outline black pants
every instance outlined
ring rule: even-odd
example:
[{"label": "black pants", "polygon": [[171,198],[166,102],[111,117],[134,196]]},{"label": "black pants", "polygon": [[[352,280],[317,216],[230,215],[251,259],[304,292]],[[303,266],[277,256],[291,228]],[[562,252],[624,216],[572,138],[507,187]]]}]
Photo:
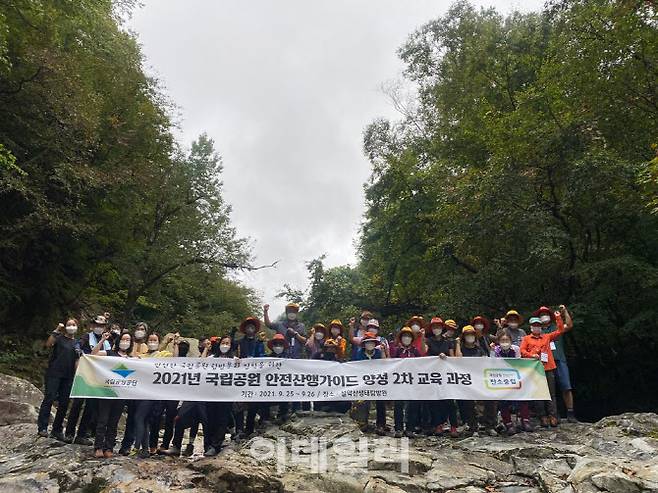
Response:
[{"label": "black pants", "polygon": [[135,442],[135,416],[136,406],[139,401],[133,400],[127,400],[126,403],[127,411],[126,420],[126,424],[123,438],[121,444],[121,450],[129,451],[132,447]]},{"label": "black pants", "polygon": [[433,428],[448,421],[450,425],[456,427],[458,425],[456,409],[454,400],[438,400],[436,401],[432,401],[430,405],[431,415],[431,421]]},{"label": "black pants", "polygon": [[[76,427],[77,429],[77,436],[81,438],[86,438],[92,434],[93,426],[97,419],[98,403],[98,399],[77,399],[72,399],[72,403],[68,413],[65,435],[70,436],[76,436]],[[79,425],[77,420],[80,419]],[[80,418],[80,413],[83,416]]]},{"label": "black pants", "polygon": [[150,426],[153,420],[153,415],[159,402],[160,401],[143,400],[141,401],[137,401],[135,411],[135,416],[134,420],[135,424],[135,446],[139,449],[148,450],[150,443]]},{"label": "black pants", "polygon": [[52,427],[52,432],[58,433],[62,431],[64,419],[66,415],[73,378],[71,377],[65,377],[53,376],[46,374],[45,379],[45,388],[44,397],[39,410],[38,419],[38,430],[47,430],[51,409],[54,401],[58,401],[57,412]]},{"label": "black pants", "polygon": [[151,448],[157,448],[158,444],[159,432],[163,415],[164,417],[164,431],[162,445],[162,449],[168,449],[173,436],[174,420],[177,414],[178,405],[178,401],[159,401],[152,416],[152,420],[150,426],[150,442],[149,444]]},{"label": "black pants", "polygon": [[210,432],[207,419],[206,404],[202,402],[183,402],[181,406],[178,410],[177,415],[174,421],[174,433],[172,441],[172,445],[181,450],[185,429],[190,428],[190,443],[193,443],[200,422],[203,427],[204,435],[204,445],[206,449],[210,446]]},{"label": "black pants", "polygon": [[94,446],[95,450],[113,451],[116,441],[118,423],[124,408],[125,401],[116,399],[104,399],[99,401],[95,441]]},{"label": "black pants", "polygon": [[460,400],[457,401],[461,417],[464,424],[468,424],[469,428],[471,432],[478,432],[478,423],[476,414],[475,409],[475,401],[468,401]]},{"label": "black pants", "polygon": [[269,403],[248,403],[246,413],[246,425],[245,422],[245,411],[241,411],[234,413],[236,432],[240,432],[244,430],[245,434],[249,435],[255,431],[255,419],[257,414],[261,417],[261,422],[269,419],[270,414]]},{"label": "black pants", "polygon": [[[210,438],[209,445],[218,450],[221,448],[231,420],[232,402],[208,402],[206,405],[208,420],[208,425]],[[206,433],[206,429],[204,427],[204,434]]]},{"label": "black pants", "polygon": [[556,389],[555,370],[549,370],[545,372],[548,386],[550,394],[551,400],[547,401],[536,401],[536,409],[537,415],[541,417],[552,416],[557,417],[556,396]]},{"label": "black pants", "polygon": [[418,422],[420,406],[420,401],[395,401],[394,408],[394,417],[395,431],[404,431],[406,426],[406,431],[413,431],[418,426]]},{"label": "black pants", "polygon": [[479,422],[483,424],[486,429],[495,428],[497,424],[497,411],[498,413],[497,401],[479,401],[476,407],[478,412]]}]

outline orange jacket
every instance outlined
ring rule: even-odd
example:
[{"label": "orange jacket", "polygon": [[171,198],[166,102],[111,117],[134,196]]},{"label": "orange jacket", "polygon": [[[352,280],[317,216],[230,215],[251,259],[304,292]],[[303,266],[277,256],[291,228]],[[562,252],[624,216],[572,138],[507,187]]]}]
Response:
[{"label": "orange jacket", "polygon": [[560,337],[564,332],[564,323],[559,314],[556,318],[557,331],[547,334],[534,335],[532,334],[528,335],[523,338],[520,346],[521,356],[525,358],[533,358],[538,355],[541,359],[541,353],[546,353],[549,361],[543,362],[545,371],[555,370],[556,366],[550,346],[550,343]]}]

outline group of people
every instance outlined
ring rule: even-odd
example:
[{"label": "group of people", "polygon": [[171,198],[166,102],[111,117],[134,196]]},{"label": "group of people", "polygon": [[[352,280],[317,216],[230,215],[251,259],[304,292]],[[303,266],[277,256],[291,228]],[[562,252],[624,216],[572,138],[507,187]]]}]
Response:
[{"label": "group of people", "polygon": [[[538,308],[528,320],[529,334],[523,327],[524,319],[517,310],[509,310],[503,318],[492,320],[478,314],[462,328],[452,319],[412,317],[397,331],[387,337],[381,332],[379,320],[369,311],[363,311],[358,319],[353,317],[346,328],[338,318],[325,325],[317,322],[308,330],[298,318],[299,306],[290,302],[285,308],[285,319],[272,322],[269,317],[269,305],[264,305],[263,322],[255,316],[245,318],[239,326],[223,336],[199,338],[197,350],[200,358],[307,358],[337,361],[434,356],[441,358],[458,357],[535,358],[543,363],[551,400],[530,402],[449,400],[424,401],[419,400],[393,402],[393,431],[387,425],[387,401],[375,400],[375,424],[370,424],[371,401],[313,403],[315,410],[349,413],[363,431],[385,435],[392,431],[396,437],[424,434],[455,437],[477,434],[482,430],[491,435],[533,431],[530,415],[533,411],[542,427],[558,427],[556,385],[560,387],[569,422],[575,420],[572,389],[562,335],[573,328],[572,316],[563,304],[555,311],[545,306]],[[78,338],[79,322],[73,318],[58,326],[47,339],[46,346],[52,349],[46,374],[44,398],[38,416],[38,434],[65,442],[93,446],[96,458],[112,458],[116,445],[119,421],[125,410],[126,424],[119,451],[123,456],[135,452],[142,459],[154,454],[191,456],[200,425],[203,430],[204,456],[216,456],[224,445],[227,434],[238,441],[255,433],[257,417],[261,425],[272,419],[275,410],[277,423],[284,423],[295,410],[309,410],[311,403],[192,402],[106,399],[73,399],[69,404],[69,396],[78,359],[83,354],[129,358],[195,357],[189,342],[176,333],[163,338],[141,321],[130,331],[110,322],[108,313],[91,319],[88,331]],[[49,433],[48,428],[52,405],[57,400],[57,410]],[[189,435],[188,445],[183,449],[185,432]],[[263,324],[274,334],[269,338]]]}]

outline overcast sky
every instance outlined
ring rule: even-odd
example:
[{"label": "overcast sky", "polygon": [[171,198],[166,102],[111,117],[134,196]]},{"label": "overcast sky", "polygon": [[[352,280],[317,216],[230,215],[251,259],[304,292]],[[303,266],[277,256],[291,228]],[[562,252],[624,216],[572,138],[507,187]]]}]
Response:
[{"label": "overcast sky", "polygon": [[[363,184],[369,176],[369,165],[362,152],[362,133],[365,126],[377,117],[398,118],[387,96],[380,90],[381,84],[400,79],[403,66],[395,53],[410,33],[423,24],[445,13],[451,2],[422,0],[144,0],[127,25],[137,33],[147,60],[147,71],[161,80],[171,100],[180,108],[180,141],[188,144],[203,131],[213,138],[224,162],[225,199],[233,206],[232,220],[241,235],[251,237],[257,264],[279,261],[279,267],[241,275],[244,282],[257,290],[265,302],[270,302],[275,314],[281,311],[285,301],[273,298],[285,282],[304,289],[307,285],[305,262],[326,253],[328,266],[355,262],[354,243],[363,211]],[[542,0],[492,0],[471,2],[477,5],[494,6],[501,12],[541,9]]]}]

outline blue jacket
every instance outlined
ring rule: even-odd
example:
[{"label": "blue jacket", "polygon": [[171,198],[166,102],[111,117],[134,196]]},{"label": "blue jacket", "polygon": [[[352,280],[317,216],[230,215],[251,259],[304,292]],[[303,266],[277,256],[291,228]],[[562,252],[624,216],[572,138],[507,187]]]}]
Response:
[{"label": "blue jacket", "polygon": [[356,353],[356,357],[353,359],[358,360],[380,359],[382,358],[382,354],[380,349],[374,349],[373,353],[371,357],[368,357],[364,348],[359,348]]}]

